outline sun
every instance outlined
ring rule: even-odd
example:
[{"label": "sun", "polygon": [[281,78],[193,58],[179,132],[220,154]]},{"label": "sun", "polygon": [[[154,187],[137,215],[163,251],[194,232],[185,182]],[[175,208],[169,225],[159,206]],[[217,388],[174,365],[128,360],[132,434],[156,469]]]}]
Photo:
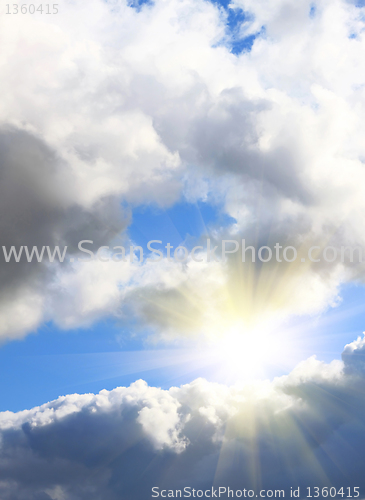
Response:
[{"label": "sun", "polygon": [[206,351],[206,355],[210,360],[215,369],[219,371],[220,377],[235,382],[252,380],[269,377],[272,368],[277,368],[279,364],[285,365],[286,360],[290,357],[290,350],[286,332],[268,325],[259,325],[249,328],[242,322],[237,322],[230,327],[222,337],[217,338],[210,342],[209,346]]}]

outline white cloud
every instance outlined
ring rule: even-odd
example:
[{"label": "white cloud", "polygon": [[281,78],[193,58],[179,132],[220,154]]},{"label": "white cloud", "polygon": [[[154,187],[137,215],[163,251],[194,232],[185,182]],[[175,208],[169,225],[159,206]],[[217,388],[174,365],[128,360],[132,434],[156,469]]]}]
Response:
[{"label": "white cloud", "polygon": [[[222,201],[225,212],[238,220],[228,231],[258,243],[267,239],[308,247],[314,244],[364,245],[364,119],[363,10],[346,1],[317,1],[314,16],[310,16],[311,2],[237,0],[234,5],[249,13],[243,35],[266,29],[256,40],[251,52],[234,56],[224,44],[227,39],[224,11],[206,0],[161,0],[137,10],[122,2],[93,2],[65,2],[55,16],[1,16],[1,45],[0,74],[6,99],[0,104],[2,170],[1,203],[2,220],[0,227],[4,244],[52,245],[60,242],[73,246],[83,237],[106,244],[125,228],[129,220],[120,213],[120,203],[171,205],[183,193],[187,200]],[[4,318],[1,336],[9,338],[26,334],[45,319],[54,319],[69,327],[87,323],[104,314],[120,314],[120,302],[129,295],[127,271],[106,269],[97,264],[87,272],[63,266],[64,277],[48,267],[22,265],[1,267],[3,311],[14,289],[18,298]],[[335,303],[341,282],[363,277],[363,266],[322,265],[290,270],[291,279],[287,279],[287,266],[277,267],[269,309],[282,309],[282,315],[316,313]],[[229,290],[236,285],[226,268],[187,270],[177,287],[199,275],[214,283],[213,292],[199,282],[194,296],[208,318],[216,301],[224,301],[219,283],[228,283]],[[29,321],[15,318],[12,310],[26,310],[28,301],[22,290],[31,290],[39,300]],[[167,289],[157,270],[149,285]],[[169,293],[169,298],[178,310],[188,305]],[[170,318],[159,315],[168,330],[176,327]],[[138,276],[139,284],[143,296],[151,291]],[[201,313],[190,307],[192,324]],[[66,288],[82,279],[84,283],[71,290]],[[57,289],[59,294],[56,308],[52,299]],[[146,311],[146,317],[156,318],[155,311]],[[217,229],[218,239],[225,235]],[[271,271],[261,277],[263,283]],[[174,295],[182,295],[179,287]]]}]

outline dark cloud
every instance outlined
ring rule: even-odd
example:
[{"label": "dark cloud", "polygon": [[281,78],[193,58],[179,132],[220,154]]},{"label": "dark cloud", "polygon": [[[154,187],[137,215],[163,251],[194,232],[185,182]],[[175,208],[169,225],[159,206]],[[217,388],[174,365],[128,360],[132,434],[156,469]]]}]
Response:
[{"label": "dark cloud", "polygon": [[359,339],[345,349],[344,366],[337,362],[327,365],[312,358],[302,363],[290,374],[271,383],[258,383],[238,388],[211,384],[201,379],[187,385],[165,391],[150,387],[140,380],[127,388],[118,388],[111,392],[103,391],[98,395],[71,395],[29,411],[13,414],[9,412],[1,414],[0,492],[3,500],[44,498],[78,500],[113,500],[150,498],[152,486],[176,490],[188,486],[205,489],[225,485],[234,488],[282,488],[316,486],[352,486],[365,487],[362,471],[365,464],[363,452],[365,431],[363,417],[365,405],[364,372],[357,369],[356,375],[350,374],[353,364],[357,366],[356,351],[363,350],[363,341]]},{"label": "dark cloud", "polygon": [[[123,215],[118,198],[104,197],[88,208],[78,202],[78,194],[73,183],[70,168],[45,142],[29,132],[12,128],[1,128],[0,133],[0,208],[1,216],[0,223],[1,245],[5,247],[8,254],[13,245],[18,253],[21,246],[27,245],[30,251],[34,245],[40,250],[42,246],[49,246],[52,252],[57,244],[62,252],[64,247],[68,246],[68,255],[78,252],[77,243],[84,239],[93,240],[96,248],[114,238],[127,226],[128,218]],[[27,260],[24,251],[19,263],[13,259],[7,263],[1,248],[0,269],[0,300],[6,303],[9,297],[21,301],[23,290],[33,290],[34,295],[42,294],[46,285],[52,281],[57,265],[49,266],[46,258],[41,264],[34,259],[30,264]],[[22,326],[18,332],[14,321],[14,334],[22,334]],[[12,332],[4,332],[10,336]]]}]

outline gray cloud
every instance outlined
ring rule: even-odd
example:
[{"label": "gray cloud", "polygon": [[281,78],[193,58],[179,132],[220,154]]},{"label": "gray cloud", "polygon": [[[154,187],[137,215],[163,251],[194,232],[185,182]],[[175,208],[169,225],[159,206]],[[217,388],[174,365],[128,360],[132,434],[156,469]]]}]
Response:
[{"label": "gray cloud", "polygon": [[[0,210],[2,215],[0,223],[1,243],[9,253],[11,245],[18,251],[22,245],[27,245],[30,250],[34,246],[50,246],[51,250],[58,244],[62,250],[66,245],[70,254],[75,253],[79,241],[83,239],[92,239],[97,247],[115,237],[127,226],[128,219],[122,212],[118,200],[112,197],[104,197],[88,208],[78,203],[69,168],[45,142],[28,132],[13,128],[0,130],[0,155],[1,159],[0,174]],[[46,260],[41,263],[34,262],[28,263],[24,254],[18,263],[13,260],[6,262],[1,249],[0,270],[0,300],[5,308],[9,301],[21,303],[25,294],[42,296],[46,287],[54,278],[58,266],[49,266]],[[2,321],[3,336],[21,335],[28,329],[38,325],[38,316],[34,324],[26,322],[17,326],[15,318],[10,319],[14,327],[6,326],[7,321]],[[38,305],[42,310],[41,298]]]}]

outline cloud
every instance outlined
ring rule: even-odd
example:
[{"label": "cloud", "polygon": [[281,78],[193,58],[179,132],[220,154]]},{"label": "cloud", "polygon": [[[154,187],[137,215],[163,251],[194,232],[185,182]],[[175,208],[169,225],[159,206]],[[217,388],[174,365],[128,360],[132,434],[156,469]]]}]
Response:
[{"label": "cloud", "polygon": [[[27,245],[30,250],[34,246],[48,245],[53,250],[56,244],[62,248],[67,245],[70,252],[74,253],[81,238],[92,238],[101,245],[104,241],[114,237],[126,227],[128,218],[124,216],[116,200],[111,197],[103,197],[87,208],[78,202],[77,193],[72,192],[72,176],[68,167],[45,142],[28,132],[13,128],[4,128],[0,133],[1,177],[0,196],[0,210],[2,214],[0,225],[3,246],[9,252],[12,245],[19,251],[22,245]],[[45,289],[54,279],[56,267],[42,263],[28,263],[24,254],[18,264],[13,260],[6,262],[2,254],[0,268],[1,285],[0,290],[0,309],[1,321],[0,336],[13,338],[35,328],[44,317],[45,299]]]},{"label": "cloud", "polygon": [[104,499],[145,498],[151,495],[152,486],[176,490],[188,486],[204,489],[226,485],[236,489],[281,488],[316,486],[364,486],[362,471],[364,465],[363,450],[365,430],[362,417],[365,402],[364,373],[357,361],[357,354],[363,351],[363,338],[344,348],[343,360],[326,364],[312,357],[301,363],[288,375],[275,380],[228,387],[199,379],[186,385],[165,390],[148,386],[142,381],[97,394],[69,395],[39,407],[17,413],[1,412],[0,492],[3,499]]},{"label": "cloud", "polygon": [[[155,340],[171,341],[179,337],[215,339],[224,336],[226,331],[241,324],[242,332],[256,328],[273,330],[275,324],[286,321],[288,317],[319,314],[329,306],[335,307],[340,301],[338,285],[344,278],[343,266],[314,269],[302,264],[293,265],[285,262],[259,265],[248,262],[242,265],[240,251],[225,262],[207,262],[206,251],[197,256],[203,260],[197,263],[191,259],[183,264],[165,259],[158,263],[144,261],[139,264],[137,257],[132,264],[128,255],[126,262],[114,262],[109,254],[109,262],[75,262],[66,269],[60,268],[49,288],[46,308],[49,316],[63,329],[89,325],[94,321],[106,316],[113,316],[124,322],[134,317],[134,327],[144,334],[153,334]],[[212,246],[221,244],[221,235],[212,241]]]},{"label": "cloud", "polygon": [[[277,0],[273,2],[236,0],[231,7],[242,9],[247,14],[241,28],[242,36],[260,32],[249,52],[232,55],[226,31],[227,11],[208,1],[172,0],[144,4],[137,10],[124,1],[112,2],[93,0],[86,6],[80,1],[65,3],[56,16],[2,16],[1,42],[3,49],[0,73],[7,99],[0,107],[1,201],[1,231],[4,245],[68,245],[74,252],[77,241],[88,238],[106,246],[117,237],[125,241],[130,212],[123,212],[120,207],[141,205],[156,204],[166,208],[180,199],[215,204],[237,221],[228,228],[209,228],[218,242],[229,234],[258,246],[269,241],[307,248],[313,245],[364,245],[364,136],[363,53],[363,9],[345,1],[317,1],[315,15],[311,14],[312,3]],[[120,315],[123,307],[139,310],[148,323],[160,325],[164,331],[176,330],[176,322],[160,313],[171,305],[191,318],[184,330],[201,329],[211,307],[202,312],[182,294],[198,274],[216,285],[211,291],[199,283],[193,295],[201,306],[223,300],[226,288],[232,296],[237,287],[236,262],[231,259],[227,266],[215,266],[201,271],[176,269],[176,288],[166,284],[157,271],[137,270],[133,290],[127,285],[129,271],[90,265],[86,283],[77,287],[81,295],[60,286],[78,282],[85,273],[82,267],[0,263],[0,313],[2,320],[0,338],[20,338],[46,320],[53,320],[67,327],[87,324],[103,315]],[[284,315],[316,313],[336,303],[340,283],[351,280],[363,280],[364,266],[326,264],[298,267],[281,265],[263,271],[258,264],[247,273],[255,276],[239,296],[252,296],[252,290],[261,287],[261,300],[267,291],[262,284],[271,283],[269,308]],[[105,295],[85,303],[86,290],[102,282]],[[151,290],[157,287],[157,308],[150,303]],[[139,297],[145,297],[149,305],[138,305]],[[140,276],[148,274],[153,281],[145,282]],[[223,317],[227,308],[219,305]]]}]

